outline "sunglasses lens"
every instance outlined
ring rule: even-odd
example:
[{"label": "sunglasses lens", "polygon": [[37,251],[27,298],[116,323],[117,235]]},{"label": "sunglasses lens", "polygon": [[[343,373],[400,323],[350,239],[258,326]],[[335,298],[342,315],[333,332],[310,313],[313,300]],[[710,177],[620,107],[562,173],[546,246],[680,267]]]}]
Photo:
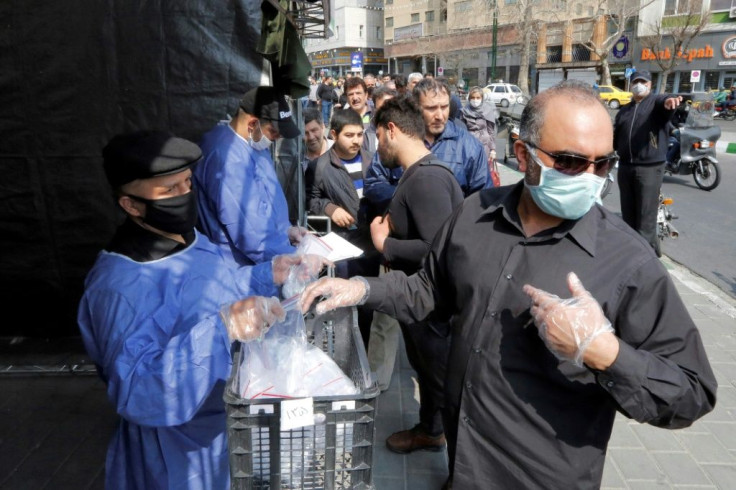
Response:
[{"label": "sunglasses lens", "polygon": [[589,161],[581,157],[565,154],[558,154],[555,159],[555,168],[562,173],[570,175],[576,175],[584,171],[589,166]]}]

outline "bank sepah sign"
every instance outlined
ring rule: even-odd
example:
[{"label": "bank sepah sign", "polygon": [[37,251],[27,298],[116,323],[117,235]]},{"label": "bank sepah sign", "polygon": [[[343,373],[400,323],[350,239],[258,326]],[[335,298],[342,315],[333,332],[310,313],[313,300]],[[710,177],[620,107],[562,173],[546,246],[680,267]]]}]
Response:
[{"label": "bank sepah sign", "polygon": [[736,35],[726,39],[722,44],[722,53],[724,58],[728,59],[732,58],[736,58]]},{"label": "bank sepah sign", "polygon": [[[679,50],[675,56],[689,62],[693,61],[694,59],[713,58],[714,54],[714,49],[709,45],[707,45],[703,48],[692,48],[687,51]],[[643,61],[653,61],[659,59],[661,60],[672,59],[672,52],[668,46],[665,50],[654,51],[648,48],[642,48],[641,59]]]}]

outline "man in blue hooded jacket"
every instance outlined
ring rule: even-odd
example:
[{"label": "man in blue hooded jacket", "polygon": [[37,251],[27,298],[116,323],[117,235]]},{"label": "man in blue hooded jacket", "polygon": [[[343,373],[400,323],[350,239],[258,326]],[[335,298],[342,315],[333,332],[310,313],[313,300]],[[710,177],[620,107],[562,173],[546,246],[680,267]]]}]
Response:
[{"label": "man in blue hooded jacket", "polygon": [[311,259],[282,255],[254,267],[231,268],[219,248],[193,229],[197,217],[196,196],[191,189],[191,168],[202,156],[197,145],[164,132],[141,131],[114,137],[103,151],[106,175],[127,218],[98,257],[85,282],[85,290],[77,316],[84,344],[107,387],[107,393],[121,419],[108,449],[105,480],[107,489],[157,489],[180,488],[209,490],[229,488],[229,469],[223,389],[231,371],[231,341],[253,339],[284,313],[277,299],[262,297],[277,294],[276,285],[285,282],[290,266]]},{"label": "man in blue hooded jacket", "polygon": [[261,86],[248,91],[241,100],[238,112],[230,121],[223,121],[203,136],[201,143],[203,160],[194,171],[193,179],[198,196],[199,230],[224,251],[234,265],[250,265],[269,260],[277,255],[295,253],[290,241],[297,242],[301,234],[299,229],[290,225],[287,202],[275,171],[270,151],[271,144],[280,137],[293,138],[300,134],[294,122],[285,96],[272,87]]},{"label": "man in blue hooded jacket", "polygon": [[[479,190],[493,186],[487,163],[487,157],[480,142],[469,133],[450,120],[450,92],[446,84],[439,80],[425,78],[414,86],[413,94],[422,109],[426,132],[425,145],[437,158],[451,169],[465,197]],[[389,170],[382,166],[376,153],[363,183],[365,196],[379,211],[387,205],[402,174],[401,168]]]}]

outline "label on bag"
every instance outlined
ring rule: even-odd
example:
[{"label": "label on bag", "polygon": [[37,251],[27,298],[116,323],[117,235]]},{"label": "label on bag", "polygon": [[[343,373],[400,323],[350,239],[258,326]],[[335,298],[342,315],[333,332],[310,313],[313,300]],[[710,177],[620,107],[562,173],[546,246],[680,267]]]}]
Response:
[{"label": "label on bag", "polygon": [[305,398],[285,400],[281,401],[280,405],[281,409],[280,424],[280,430],[285,431],[308,426],[314,425],[313,397]]}]

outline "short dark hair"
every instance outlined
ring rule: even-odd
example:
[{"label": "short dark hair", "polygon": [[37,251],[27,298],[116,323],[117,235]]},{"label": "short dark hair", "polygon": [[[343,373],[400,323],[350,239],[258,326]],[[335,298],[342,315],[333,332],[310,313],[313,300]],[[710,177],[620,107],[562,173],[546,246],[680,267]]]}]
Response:
[{"label": "short dark hair", "polygon": [[399,75],[394,75],[392,79],[396,86],[398,90],[407,86],[407,78],[403,75],[397,74]]},{"label": "short dark hair", "polygon": [[303,112],[304,122],[305,126],[313,121],[317,121],[320,125],[324,125],[321,112],[317,109],[313,108],[308,108]]},{"label": "short dark hair", "polygon": [[421,96],[431,92],[435,94],[440,94],[443,90],[449,97],[451,94],[450,89],[443,79],[437,78],[424,78],[415,85],[412,94],[419,102],[420,96]]},{"label": "short dark hair", "polygon": [[346,80],[344,88],[344,92],[347,96],[348,91],[357,87],[358,86],[362,86],[364,93],[367,93],[367,86],[365,82],[362,78],[355,76],[357,77],[352,77]]},{"label": "short dark hair", "polygon": [[423,140],[425,134],[425,125],[421,109],[415,99],[410,96],[402,96],[392,98],[386,101],[376,113],[373,120],[376,127],[380,127],[387,128],[389,122],[393,123],[400,129],[402,133],[417,139]]},{"label": "short dark hair", "polygon": [[375,102],[385,97],[397,97],[399,93],[395,90],[383,86],[373,88],[372,96],[372,100]]},{"label": "short dark hair", "polygon": [[345,126],[350,125],[355,125],[363,127],[362,117],[355,110],[351,109],[340,109],[334,110],[330,122],[330,130],[334,130],[339,135]]}]

